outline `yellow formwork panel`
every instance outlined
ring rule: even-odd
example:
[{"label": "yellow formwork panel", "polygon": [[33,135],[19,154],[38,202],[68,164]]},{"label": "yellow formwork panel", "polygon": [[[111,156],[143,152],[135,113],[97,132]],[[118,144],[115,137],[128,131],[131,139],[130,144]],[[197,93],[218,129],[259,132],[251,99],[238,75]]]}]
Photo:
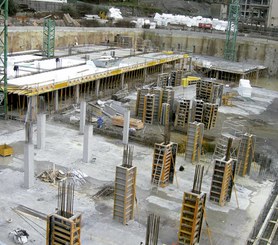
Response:
[{"label": "yellow formwork panel", "polygon": [[200,77],[190,76],[186,77],[188,78],[183,78],[182,81],[182,86],[184,87],[188,87],[186,86],[190,85],[191,82],[198,81],[202,79]]}]

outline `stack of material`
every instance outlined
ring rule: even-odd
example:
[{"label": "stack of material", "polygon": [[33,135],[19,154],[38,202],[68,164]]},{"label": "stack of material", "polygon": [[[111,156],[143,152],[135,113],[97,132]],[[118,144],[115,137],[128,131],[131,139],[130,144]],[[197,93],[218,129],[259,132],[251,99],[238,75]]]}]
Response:
[{"label": "stack of material", "polygon": [[197,81],[196,90],[196,99],[201,100],[208,103],[215,103],[219,105],[221,105],[222,101],[223,90],[224,88],[223,84],[219,83],[218,83],[214,80],[206,79],[201,80]]},{"label": "stack of material", "polygon": [[162,143],[160,144],[156,143],[154,146],[153,164],[152,169],[152,176],[151,180],[153,185],[164,187],[168,185],[169,183],[173,183],[173,179],[174,173],[177,149],[177,145],[176,143],[172,143],[166,144]]},{"label": "stack of material", "polygon": [[174,87],[182,85],[181,84],[183,72],[182,70],[175,70],[177,71],[172,71],[170,75],[170,85]]},{"label": "stack of material", "polygon": [[251,98],[252,90],[252,88],[250,84],[250,80],[242,79],[240,79],[239,83],[238,92],[241,96],[249,98]]},{"label": "stack of material", "polygon": [[252,161],[254,156],[255,144],[256,136],[251,134],[245,133],[242,137],[241,143],[239,148],[238,157],[238,161],[236,173],[241,176],[244,176],[250,172],[250,169]]},{"label": "stack of material", "polygon": [[218,110],[218,106],[217,104],[205,103],[204,104],[203,120],[204,126],[205,124],[205,129],[209,130],[210,129],[215,127],[217,116]]},{"label": "stack of material", "polygon": [[178,104],[176,112],[176,116],[174,124],[175,128],[176,127],[186,128],[190,119],[190,100],[183,99],[180,101],[178,101]]},{"label": "stack of material", "polygon": [[187,140],[185,158],[186,160],[192,163],[195,162],[199,162],[201,154],[202,149],[202,145],[204,130],[204,125],[203,123],[193,122],[194,123],[189,123],[187,134]]},{"label": "stack of material", "polygon": [[[137,130],[142,129],[144,127],[144,123],[140,120],[138,119],[130,118],[130,128],[135,128]],[[124,123],[124,117],[122,116],[113,116],[112,119],[112,124],[116,126],[123,127]]]},{"label": "stack of material", "polygon": [[220,205],[220,206],[224,206],[226,203],[230,201],[232,192],[234,178],[235,174],[236,164],[236,160],[232,159],[227,160],[229,161],[224,160],[220,160],[216,159],[215,162],[210,192],[210,200]]}]

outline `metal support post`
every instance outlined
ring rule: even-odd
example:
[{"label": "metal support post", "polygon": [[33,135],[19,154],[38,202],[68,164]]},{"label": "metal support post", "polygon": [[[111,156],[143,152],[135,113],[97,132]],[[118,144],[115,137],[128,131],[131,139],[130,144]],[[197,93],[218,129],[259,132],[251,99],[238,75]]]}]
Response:
[{"label": "metal support post", "polygon": [[50,57],[54,57],[55,39],[55,21],[50,19],[44,19],[43,34],[43,56]]}]

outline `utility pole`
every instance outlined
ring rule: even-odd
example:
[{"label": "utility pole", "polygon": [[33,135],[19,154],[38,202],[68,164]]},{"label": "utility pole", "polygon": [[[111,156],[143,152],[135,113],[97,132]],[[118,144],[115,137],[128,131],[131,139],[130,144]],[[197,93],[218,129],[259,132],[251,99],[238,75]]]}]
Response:
[{"label": "utility pole", "polygon": [[226,33],[226,40],[225,44],[224,57],[226,60],[235,61],[236,59],[236,42],[238,30],[238,22],[240,9],[239,0],[231,0],[230,3],[229,8],[228,21],[228,25]]},{"label": "utility pole", "polygon": [[7,39],[8,27],[8,0],[3,0],[0,4],[0,62],[2,67],[0,73],[0,116],[4,117],[6,120],[7,118],[8,99],[7,94],[7,59],[8,43]]}]

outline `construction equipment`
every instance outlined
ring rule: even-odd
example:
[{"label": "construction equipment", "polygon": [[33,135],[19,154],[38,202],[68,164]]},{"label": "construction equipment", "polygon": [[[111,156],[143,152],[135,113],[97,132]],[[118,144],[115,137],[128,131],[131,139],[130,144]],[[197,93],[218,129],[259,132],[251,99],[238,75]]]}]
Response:
[{"label": "construction equipment", "polygon": [[107,13],[104,11],[100,11],[98,15],[101,19],[106,20],[107,18]]},{"label": "construction equipment", "polygon": [[8,101],[7,92],[7,62],[8,42],[7,36],[8,34],[8,0],[2,0],[0,4],[0,29],[1,27],[0,36],[0,58],[1,56],[0,62],[0,66],[2,66],[0,76],[0,116],[5,117],[7,120]]},{"label": "construction equipment", "polygon": [[55,39],[55,21],[51,19],[44,19],[43,30],[43,56],[50,57],[54,57]]},{"label": "construction equipment", "polygon": [[228,25],[226,33],[226,39],[224,53],[224,57],[226,60],[235,61],[236,59],[236,42],[238,30],[238,22],[240,10],[239,0],[231,0],[229,7],[228,24]]},{"label": "construction equipment", "polygon": [[4,144],[5,145],[0,145],[0,155],[4,157],[9,156],[13,154],[13,148],[11,146]]}]

